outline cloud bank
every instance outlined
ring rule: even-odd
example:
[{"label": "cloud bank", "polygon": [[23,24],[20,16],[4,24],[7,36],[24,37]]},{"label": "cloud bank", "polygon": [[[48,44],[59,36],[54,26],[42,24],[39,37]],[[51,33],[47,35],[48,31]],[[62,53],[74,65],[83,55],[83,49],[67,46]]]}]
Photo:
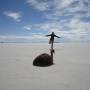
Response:
[{"label": "cloud bank", "polygon": [[27,27],[31,29],[41,30],[45,31],[46,29],[47,33],[49,33],[53,31],[57,34],[61,36],[67,40],[72,41],[90,41],[90,19],[88,21],[88,18],[90,18],[90,4],[90,0],[27,0],[27,3],[35,9],[42,12],[43,13],[43,17],[48,21],[43,22],[45,23],[33,24],[29,24],[24,27]]},{"label": "cloud bank", "polygon": [[[47,37],[46,39],[45,35],[51,33],[53,31],[59,36],[61,36],[60,40],[58,41],[63,42],[73,42],[77,41],[84,42],[90,42],[90,0],[24,0],[26,1],[26,5],[30,6],[31,10],[33,10],[41,14],[43,23],[38,22],[38,21],[33,23],[32,22],[27,24],[23,26],[24,31],[30,31],[31,35],[30,33],[31,36],[19,36],[15,35],[11,36],[12,35],[6,36],[0,36],[0,40],[5,41],[9,40],[7,41],[24,41],[22,40],[31,41],[47,41]],[[8,17],[17,22],[21,22],[21,17],[22,19],[21,12],[17,11],[18,12],[12,11],[4,11],[4,13],[3,14]],[[35,17],[34,15],[33,18]]]}]

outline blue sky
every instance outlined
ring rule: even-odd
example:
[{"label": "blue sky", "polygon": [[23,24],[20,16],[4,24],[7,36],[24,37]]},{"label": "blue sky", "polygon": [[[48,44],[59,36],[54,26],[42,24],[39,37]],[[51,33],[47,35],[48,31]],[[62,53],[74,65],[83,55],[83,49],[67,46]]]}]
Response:
[{"label": "blue sky", "polygon": [[61,37],[60,39],[56,39],[56,42],[90,42],[90,0],[0,0],[0,42],[47,42],[48,40],[48,39],[45,35],[52,32],[53,30],[58,36],[62,36]]}]

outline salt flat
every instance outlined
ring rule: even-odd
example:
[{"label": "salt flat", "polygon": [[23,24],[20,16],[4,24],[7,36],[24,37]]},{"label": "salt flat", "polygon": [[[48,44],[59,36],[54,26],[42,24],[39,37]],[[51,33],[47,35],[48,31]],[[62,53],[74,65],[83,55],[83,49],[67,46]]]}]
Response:
[{"label": "salt flat", "polygon": [[50,45],[4,45],[0,45],[0,90],[90,90],[90,43],[66,43],[62,44],[55,44],[54,46],[56,53],[55,51],[54,58],[54,65],[47,67],[37,67],[32,65],[32,63],[35,57],[43,53],[49,53]]}]

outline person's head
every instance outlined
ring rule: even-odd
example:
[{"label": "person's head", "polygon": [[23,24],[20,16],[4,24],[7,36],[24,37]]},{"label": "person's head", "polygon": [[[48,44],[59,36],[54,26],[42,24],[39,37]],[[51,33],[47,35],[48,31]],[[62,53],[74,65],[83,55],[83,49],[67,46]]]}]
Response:
[{"label": "person's head", "polygon": [[54,34],[54,32],[51,33]]}]

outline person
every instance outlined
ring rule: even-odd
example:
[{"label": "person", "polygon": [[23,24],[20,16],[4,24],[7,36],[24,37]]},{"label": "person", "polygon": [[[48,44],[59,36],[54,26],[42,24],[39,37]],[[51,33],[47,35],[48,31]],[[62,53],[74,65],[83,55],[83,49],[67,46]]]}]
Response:
[{"label": "person", "polygon": [[49,44],[53,43],[54,41],[54,37],[61,38],[53,33],[55,32],[53,32],[50,34],[45,36],[51,36],[50,41],[49,39]]}]

